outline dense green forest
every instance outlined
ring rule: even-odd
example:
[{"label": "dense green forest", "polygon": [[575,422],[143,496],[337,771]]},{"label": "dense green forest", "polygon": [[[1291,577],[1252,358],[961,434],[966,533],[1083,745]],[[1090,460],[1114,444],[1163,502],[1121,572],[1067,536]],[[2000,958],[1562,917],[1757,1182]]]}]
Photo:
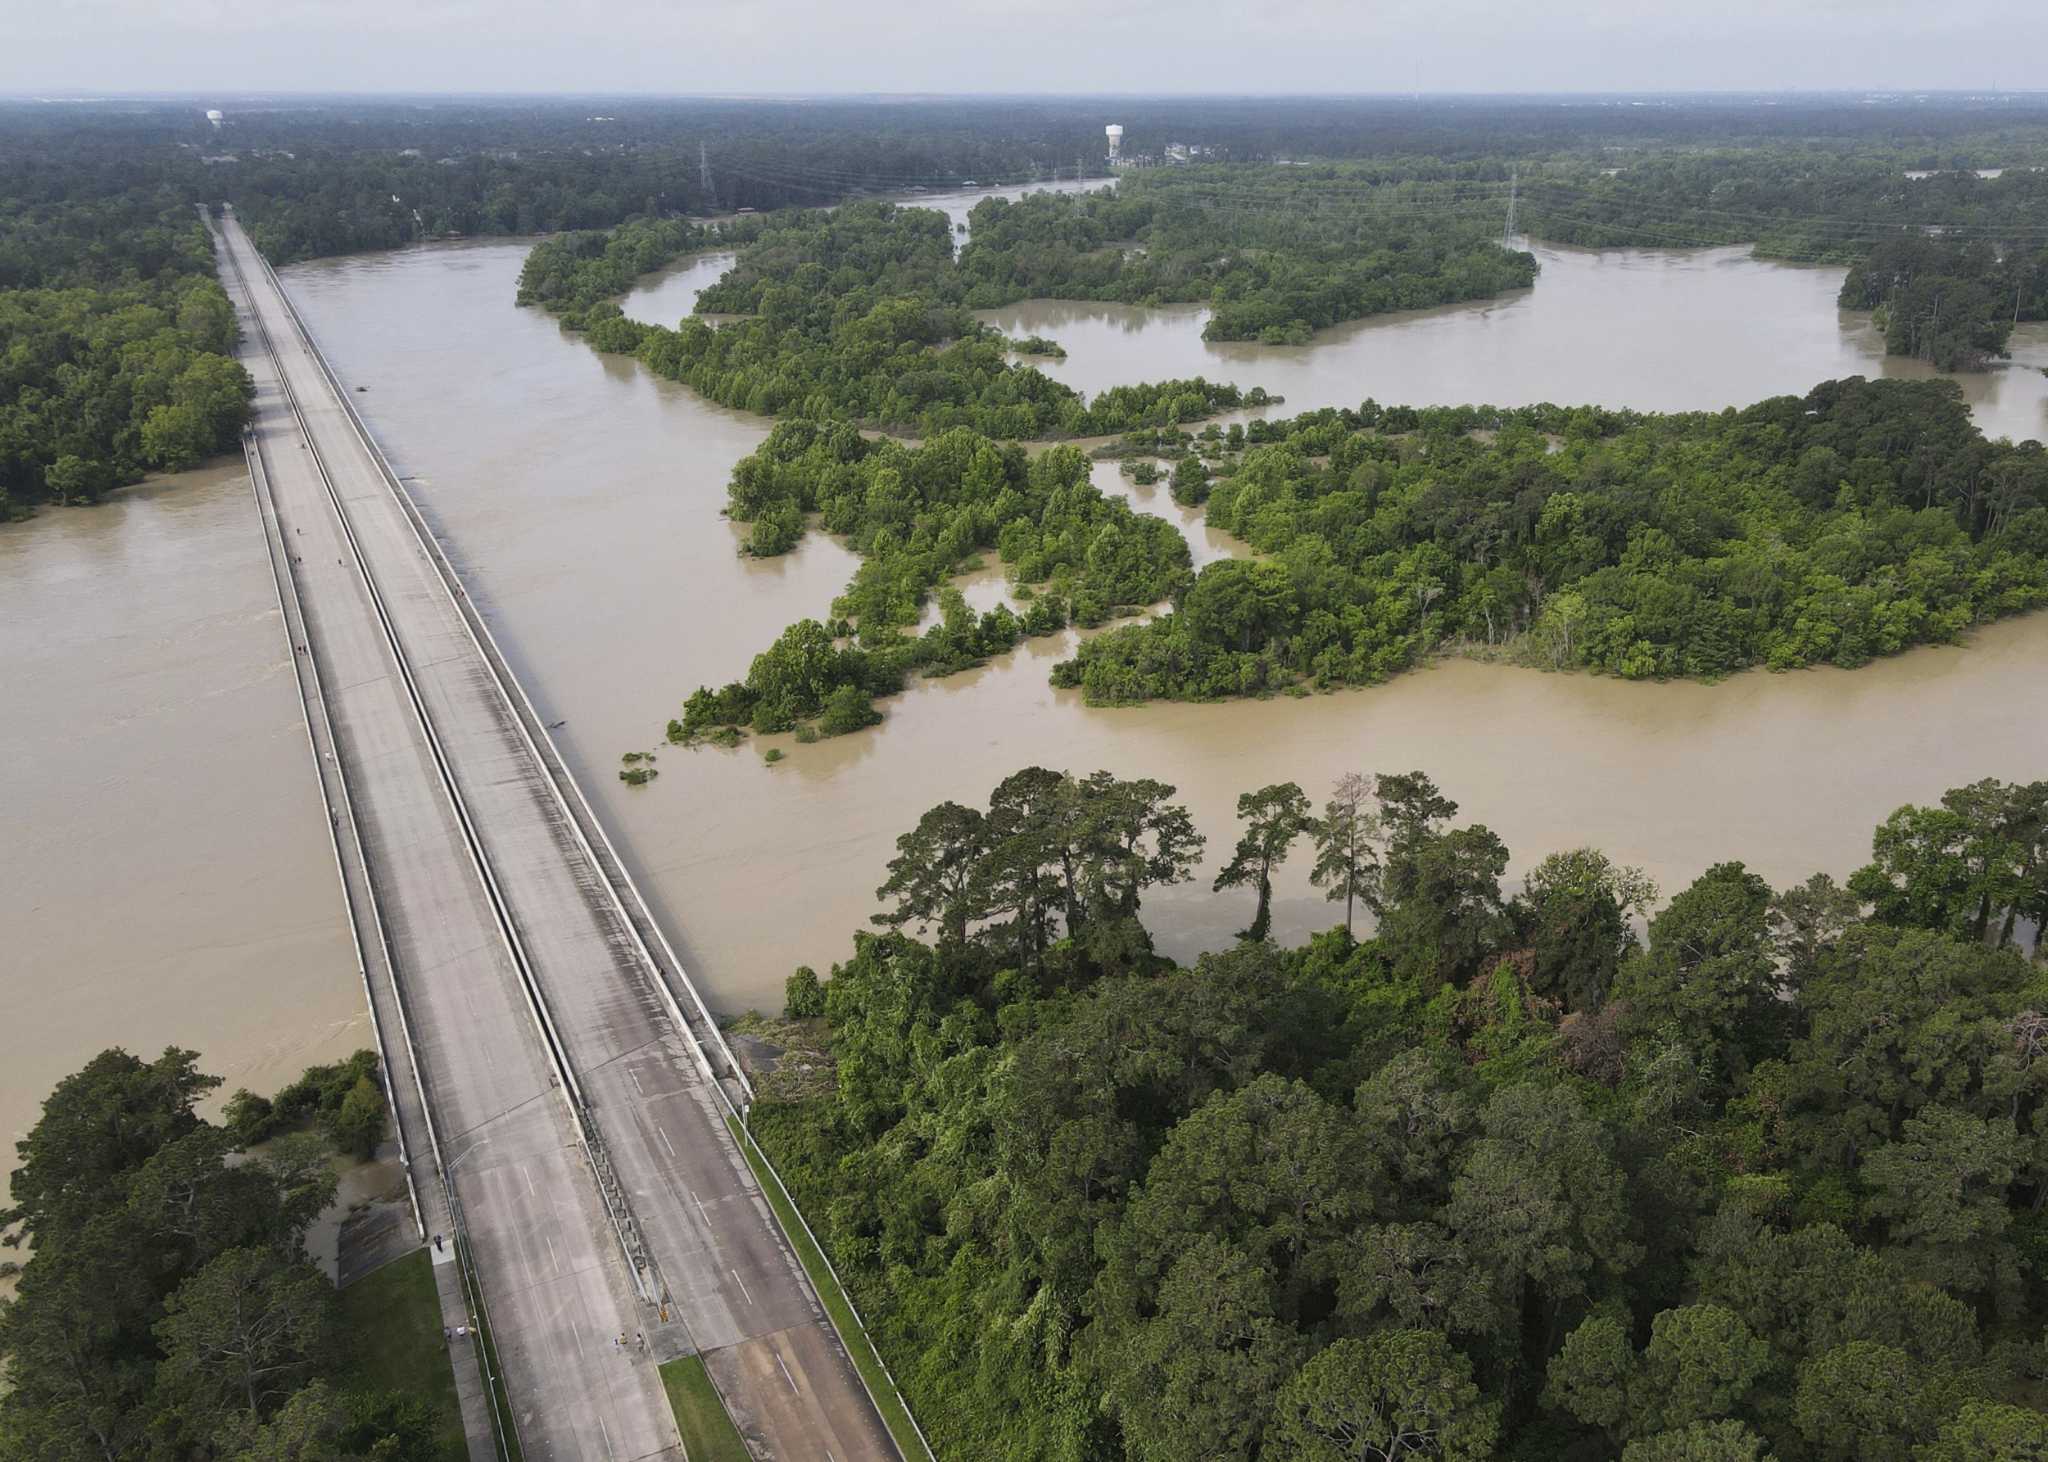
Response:
[{"label": "dense green forest", "polygon": [[303,1252],[306,1230],[335,1197],[334,1148],[365,1152],[384,1134],[385,1112],[372,1052],[310,1071],[271,1100],[238,1091],[218,1126],[194,1110],[221,1082],[198,1071],[195,1053],[171,1048],[150,1062],[113,1048],[58,1084],[18,1151],[10,1207],[0,1213],[8,1245],[33,1245],[13,1296],[0,1303],[0,1455],[23,1462],[96,1462],[139,1457],[318,1462],[448,1462],[438,1417],[420,1394],[361,1385],[331,1283]]},{"label": "dense green forest", "polygon": [[75,201],[0,190],[0,521],[45,502],[90,502],[117,486],[137,481],[147,469],[180,470],[235,445],[253,387],[233,356],[238,333],[231,305],[215,278],[209,236],[191,205],[164,188],[142,187]]},{"label": "dense green forest", "polygon": [[1509,656],[1555,668],[1583,667],[1627,677],[1718,676],[1748,666],[1857,665],[2048,601],[2048,457],[2039,443],[1986,442],[1951,382],[1848,379],[1737,411],[1654,415],[1583,408],[1366,408],[1252,425],[1241,453],[1219,452],[1212,482],[1194,475],[1187,492],[1207,496],[1209,523],[1244,538],[1260,556],[1208,565],[1165,616],[1089,639],[1054,675],[1098,703],[1210,698],[1377,682],[1439,649]]},{"label": "dense green forest", "polygon": [[795,972],[783,1039],[807,1046],[828,1079],[770,1078],[750,1119],[823,1235],[942,1457],[1197,1462],[1421,1458],[1657,1462],[2034,1460],[2048,1453],[2043,1123],[2048,1117],[2048,976],[2025,931],[2048,916],[2048,784],[1979,783],[1890,816],[1846,888],[1823,875],[1777,892],[1739,862],[1718,863],[1662,906],[1643,876],[1583,847],[1544,858],[1510,896],[1506,848],[1420,773],[1344,778],[1317,811],[1292,783],[1246,794],[1236,853],[1217,883],[1258,889],[1292,852],[1348,919],[1296,949],[1255,939],[1182,968],[1157,955],[1140,917],[1145,891],[1192,877],[1205,841],[1163,782],[1029,769],[1004,780],[982,808],[943,803],[900,838],[875,922],[828,981]]},{"label": "dense green forest", "polygon": [[673,328],[626,319],[615,304],[587,303],[580,281],[609,282],[614,249],[636,261],[660,260],[662,240],[671,240],[671,256],[706,242],[699,230],[654,236],[660,225],[628,224],[606,243],[576,234],[536,245],[522,273],[520,297],[554,307],[599,350],[634,355],[658,374],[680,381],[721,404],[756,412],[937,433],[965,426],[1003,439],[1096,434],[1196,420],[1227,407],[1266,401],[1264,393],[1196,379],[1113,388],[1088,402],[1072,389],[1011,358],[1009,342],[968,313],[947,217],[938,211],[871,202],[831,210],[798,210],[747,221],[733,268],[698,298],[698,309],[745,316],[715,327],[695,316]]},{"label": "dense green forest", "polygon": [[1535,282],[1534,256],[1501,247],[1504,198],[1489,212],[1457,206],[1449,184],[1429,174],[1470,170],[1357,168],[1325,165],[1309,168],[1194,167],[1133,171],[1110,193],[1028,195],[1015,202],[993,198],[976,205],[960,266],[976,308],[1041,297],[1115,300],[1129,303],[1202,302],[1214,307],[1203,338],[1303,345],[1313,329],[1369,315],[1485,297]]}]

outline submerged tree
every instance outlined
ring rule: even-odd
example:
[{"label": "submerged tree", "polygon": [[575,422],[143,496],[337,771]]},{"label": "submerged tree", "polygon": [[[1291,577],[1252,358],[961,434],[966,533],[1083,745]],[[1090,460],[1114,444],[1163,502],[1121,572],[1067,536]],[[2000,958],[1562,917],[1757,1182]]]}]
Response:
[{"label": "submerged tree", "polygon": [[1215,876],[1214,890],[1250,884],[1255,887],[1258,901],[1254,920],[1238,937],[1259,942],[1269,935],[1271,923],[1271,884],[1273,873],[1287,857],[1294,841],[1315,827],[1310,805],[1299,785],[1291,782],[1270,785],[1238,797],[1237,814],[1247,825],[1234,850],[1232,860]]},{"label": "submerged tree", "polygon": [[935,922],[953,942],[964,942],[970,921],[977,916],[976,886],[981,864],[988,851],[987,821],[980,811],[948,801],[926,811],[915,828],[897,838],[897,856],[889,863],[890,878],[875,891],[877,900],[896,900],[896,909],[873,916],[875,924],[893,928],[915,921],[921,929]]},{"label": "submerged tree", "polygon": [[1371,786],[1366,776],[1350,772],[1337,781],[1320,821],[1312,828],[1318,856],[1310,879],[1315,886],[1326,888],[1326,896],[1331,902],[1341,898],[1345,904],[1345,931],[1353,932],[1354,908],[1362,900],[1370,906],[1376,890],[1379,865],[1375,842],[1379,829],[1379,820],[1370,808]]}]

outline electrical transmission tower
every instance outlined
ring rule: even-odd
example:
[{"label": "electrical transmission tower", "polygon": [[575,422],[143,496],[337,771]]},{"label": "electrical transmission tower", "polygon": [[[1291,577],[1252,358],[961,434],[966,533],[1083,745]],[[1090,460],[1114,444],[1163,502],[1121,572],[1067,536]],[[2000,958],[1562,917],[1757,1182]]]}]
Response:
[{"label": "electrical transmission tower", "polygon": [[1511,188],[1503,234],[1502,243],[1504,248],[1510,247],[1515,231],[1518,197],[1518,167],[1511,169]]},{"label": "electrical transmission tower", "polygon": [[700,176],[702,188],[709,202],[715,204],[716,198],[711,169],[708,160],[708,152],[706,143],[700,139],[699,150]]}]

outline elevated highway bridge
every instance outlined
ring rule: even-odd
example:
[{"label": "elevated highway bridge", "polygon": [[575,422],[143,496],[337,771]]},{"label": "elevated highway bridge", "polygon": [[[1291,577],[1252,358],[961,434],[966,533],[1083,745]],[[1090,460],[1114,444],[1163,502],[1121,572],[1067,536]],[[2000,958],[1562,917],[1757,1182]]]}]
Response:
[{"label": "elevated highway bridge", "polygon": [[656,1366],[676,1354],[698,1353],[756,1457],[855,1462],[898,1458],[876,1408],[776,1221],[727,1121],[751,1098],[747,1082],[448,561],[271,272],[229,210],[214,224],[223,277],[243,323],[243,360],[258,388],[246,444],[407,1166],[451,1321],[482,1304],[495,1345],[494,1385],[458,1363],[474,1455],[494,1453],[490,1411],[530,1462],[621,1462],[683,1454]]}]

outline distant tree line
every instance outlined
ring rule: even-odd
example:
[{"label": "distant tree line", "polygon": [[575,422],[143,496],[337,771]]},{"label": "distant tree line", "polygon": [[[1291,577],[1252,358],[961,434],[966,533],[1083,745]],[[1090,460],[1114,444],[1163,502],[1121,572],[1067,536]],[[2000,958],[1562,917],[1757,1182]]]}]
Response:
[{"label": "distant tree line", "polygon": [[223,199],[235,203],[256,244],[274,263],[402,245],[449,236],[514,235],[608,228],[632,217],[715,216],[745,207],[765,211],[920,186],[1072,175],[1081,151],[1099,169],[1100,127],[1076,116],[1053,126],[1004,108],[937,104],[906,108],[761,102],[656,102],[620,98],[603,102],[315,102],[230,109],[217,132],[192,107],[127,109],[81,116],[67,128],[0,107],[0,139],[19,134],[41,157],[22,163],[54,186],[75,189],[138,176],[167,183],[189,201]]},{"label": "distant tree line", "polygon": [[1946,166],[1923,177],[1908,176],[1924,169],[1889,145],[1830,146],[1801,141],[1722,147],[1617,149],[1597,168],[1582,157],[1550,160],[1521,170],[1521,225],[1538,237],[1593,247],[1752,244],[1765,257],[1852,264],[1883,240],[1934,230],[1953,236],[2022,239],[2037,235],[2048,219],[2048,133],[2022,125],[2005,138],[1992,155],[2011,166],[1995,177],[1979,177],[1966,166]]},{"label": "distant tree line", "polygon": [[[2048,916],[2048,783],[1981,782],[1891,816],[1846,887],[1824,875],[1775,891],[1740,862],[1717,863],[1665,904],[1643,876],[1583,847],[1545,857],[1511,895],[1505,847],[1420,772],[1342,778],[1319,807],[1292,782],[1240,798],[1241,835],[1216,884],[1256,891],[1260,910],[1239,946],[1181,967],[1157,954],[1141,916],[1146,893],[1193,877],[1205,842],[1166,783],[1027,768],[998,784],[984,806],[938,805],[898,840],[874,922],[828,979],[792,974],[787,1015],[813,1025],[833,1086],[767,1080],[750,1119],[821,1234],[942,1457],[1302,1462],[1363,1458],[2018,1462],[2048,1454],[2041,1198],[2048,1189],[2048,986],[2026,930]],[[1299,849],[1346,921],[1292,949],[1259,938],[1272,871]]]},{"label": "distant tree line", "polygon": [[[1939,98],[1898,107],[1858,107],[1819,98],[1771,108],[1711,97],[1644,108],[1451,99],[1152,102],[1126,120],[1133,153],[1191,140],[1231,163],[1346,159],[1340,166],[1132,170],[1124,197],[988,205],[967,266],[928,272],[922,313],[891,296],[833,291],[835,340],[766,306],[738,333],[675,331],[651,340],[650,363],[729,405],[937,430],[963,424],[1003,438],[1191,420],[1188,388],[1093,407],[1012,362],[957,307],[1054,288],[1109,298],[1206,298],[1214,337],[1298,340],[1318,325],[1383,309],[1485,294],[1527,281],[1528,260],[1491,242],[1512,173],[1527,233],[1569,243],[1654,245],[1753,242],[1766,254],[1858,264],[1844,303],[1883,310],[1887,348],[1960,369],[1996,356],[2011,322],[2043,317],[2041,239],[2048,209],[2048,115],[2030,104]],[[191,204],[229,200],[273,262],[457,235],[571,231],[532,297],[589,321],[605,348],[639,348],[644,331],[603,314],[626,271],[687,247],[656,232],[739,208],[782,209],[917,188],[1102,174],[1100,106],[1064,100],[902,104],[580,100],[572,102],[315,102],[235,107],[217,131],[191,105],[0,103],[0,326],[13,349],[0,362],[0,514],[48,500],[86,501],[153,468],[184,466],[231,445],[247,406],[231,359],[232,316],[216,287]],[[624,243],[587,234],[642,219]],[[842,346],[862,367],[848,381]]]}]

